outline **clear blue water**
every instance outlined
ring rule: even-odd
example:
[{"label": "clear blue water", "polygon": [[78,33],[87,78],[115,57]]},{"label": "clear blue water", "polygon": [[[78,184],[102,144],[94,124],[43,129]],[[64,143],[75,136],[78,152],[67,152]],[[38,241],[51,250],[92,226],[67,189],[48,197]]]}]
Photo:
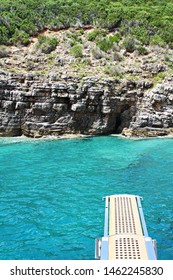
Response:
[{"label": "clear blue water", "polygon": [[52,140],[36,140],[16,138],[8,138],[0,139],[0,259],[53,259],[76,259],[81,260],[94,259],[94,246],[95,238],[103,236],[104,214],[104,203],[101,198],[107,195],[123,193],[136,194],[144,197],[143,208],[150,237],[157,239],[158,253],[158,259],[173,259],[173,157],[173,139],[132,140],[108,136],[110,137],[95,137],[86,139]]}]

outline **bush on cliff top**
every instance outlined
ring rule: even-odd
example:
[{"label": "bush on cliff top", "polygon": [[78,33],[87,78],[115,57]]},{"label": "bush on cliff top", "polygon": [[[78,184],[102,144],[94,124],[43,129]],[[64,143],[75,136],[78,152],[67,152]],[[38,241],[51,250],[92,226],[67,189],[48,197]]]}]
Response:
[{"label": "bush on cliff top", "polygon": [[71,47],[70,51],[71,55],[75,57],[76,58],[82,57],[83,55],[82,51],[82,47],[79,45],[75,45]]},{"label": "bush on cliff top", "polygon": [[[111,30],[118,28],[123,35],[134,36],[144,44],[149,44],[153,36],[158,35],[167,44],[172,48],[173,36],[173,16],[173,5],[172,0],[153,0],[119,0],[118,2],[111,0],[88,0],[86,5],[86,0],[36,0],[17,0],[13,1],[9,0],[1,0],[0,7],[0,44],[24,43],[24,44],[28,43],[29,36],[36,34],[45,29],[48,28],[52,30],[66,28],[73,26],[80,26],[91,25],[104,28]],[[98,34],[90,34],[90,40],[95,40]]]},{"label": "bush on cliff top", "polygon": [[38,42],[36,46],[37,51],[38,49],[43,53],[48,54],[52,52],[54,50],[55,50],[58,44],[58,42],[57,38],[56,38],[52,36],[48,36],[40,35],[38,38]]}]

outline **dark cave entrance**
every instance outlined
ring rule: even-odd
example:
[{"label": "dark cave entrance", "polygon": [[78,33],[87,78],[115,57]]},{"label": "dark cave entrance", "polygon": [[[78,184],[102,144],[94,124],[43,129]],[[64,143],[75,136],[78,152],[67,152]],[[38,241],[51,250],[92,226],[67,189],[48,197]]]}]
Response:
[{"label": "dark cave entrance", "polygon": [[122,107],[120,111],[121,112],[115,113],[113,119],[114,119],[114,123],[113,132],[111,133],[120,134],[123,130],[125,128],[129,128],[131,122],[134,115],[135,115],[136,111],[136,107],[130,104],[127,104],[123,106]]},{"label": "dark cave entrance", "polygon": [[117,113],[116,119],[115,132],[116,134],[120,134],[122,131],[121,127],[122,125],[122,120],[121,113],[119,113],[118,115]]}]

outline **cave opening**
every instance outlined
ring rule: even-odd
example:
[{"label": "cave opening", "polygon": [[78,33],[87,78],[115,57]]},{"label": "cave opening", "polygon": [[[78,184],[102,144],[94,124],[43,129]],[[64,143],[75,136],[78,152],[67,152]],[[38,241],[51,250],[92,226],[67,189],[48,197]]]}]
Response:
[{"label": "cave opening", "polygon": [[120,134],[121,133],[123,128],[122,127],[122,120],[121,113],[118,113],[116,116],[115,132],[116,134]]},{"label": "cave opening", "polygon": [[122,107],[120,112],[116,113],[114,119],[114,133],[116,134],[120,134],[123,130],[124,128],[128,128],[132,120],[132,116],[135,114],[136,110],[134,106],[129,106],[131,105],[127,104],[126,105]]}]

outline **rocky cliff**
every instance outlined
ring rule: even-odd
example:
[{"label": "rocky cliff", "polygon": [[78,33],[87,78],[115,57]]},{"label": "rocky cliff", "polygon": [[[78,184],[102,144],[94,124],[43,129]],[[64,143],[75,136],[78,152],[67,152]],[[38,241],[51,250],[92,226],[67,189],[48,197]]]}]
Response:
[{"label": "rocky cliff", "polygon": [[4,71],[0,73],[0,136],[14,136],[25,135],[31,137],[40,137],[49,135],[58,136],[66,134],[77,134],[100,135],[114,133],[121,133],[127,136],[145,136],[166,135],[173,132],[173,76],[171,76],[155,86],[147,80],[131,80],[110,78],[84,77],[86,78],[72,77],[66,77],[60,79],[55,74],[46,75],[5,73]]},{"label": "rocky cliff", "polygon": [[173,74],[160,83],[148,90],[144,92],[143,96],[137,101],[136,106],[136,113],[133,117],[130,123],[129,128],[124,128],[123,134],[127,136],[161,136],[168,135],[173,133]]}]

